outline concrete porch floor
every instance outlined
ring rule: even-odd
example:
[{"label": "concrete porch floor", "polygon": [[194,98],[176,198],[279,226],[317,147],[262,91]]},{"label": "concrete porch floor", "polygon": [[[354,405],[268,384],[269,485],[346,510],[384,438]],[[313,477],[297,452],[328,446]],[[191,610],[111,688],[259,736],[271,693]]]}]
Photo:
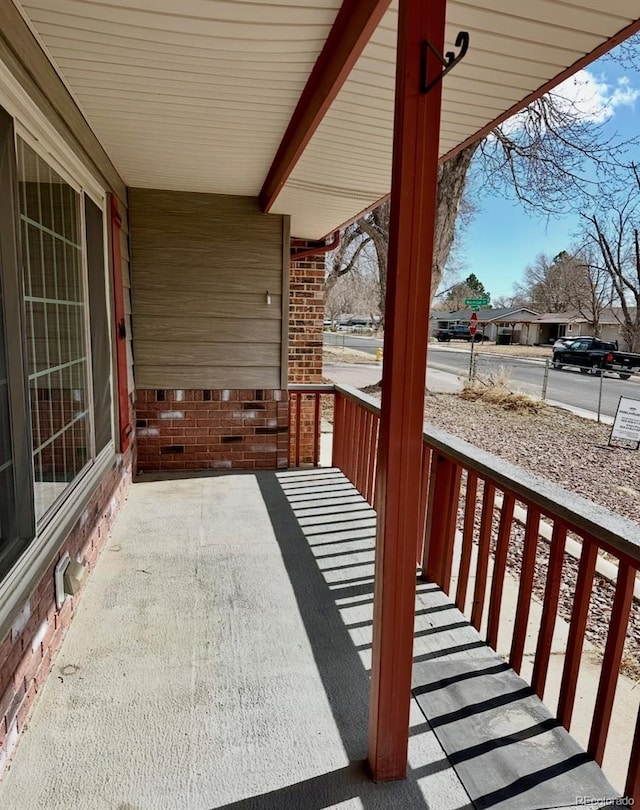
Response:
[{"label": "concrete porch floor", "polygon": [[[365,772],[373,578],[374,514],[339,471],[324,470],[148,480],[134,485],[106,549],[89,582],[54,667],[0,790],[0,806],[17,810],[176,810],[326,808],[425,808],[457,810],[474,807],[519,808],[574,806],[580,796],[615,797],[601,774],[535,704],[536,727],[526,727],[533,715],[519,710],[529,699],[512,673],[506,675],[461,616],[432,585],[418,584],[414,687],[408,780],[374,786]],[[469,728],[455,723],[480,714],[492,726],[491,710],[516,719],[497,745],[470,745]],[[535,758],[539,751],[547,755],[560,739],[560,755],[544,778]],[[466,753],[442,749],[442,728],[465,738]],[[457,694],[457,704],[442,691],[444,682],[476,684],[476,693]],[[534,744],[497,760],[483,757],[530,739]],[[532,766],[522,774],[522,751]]]}]

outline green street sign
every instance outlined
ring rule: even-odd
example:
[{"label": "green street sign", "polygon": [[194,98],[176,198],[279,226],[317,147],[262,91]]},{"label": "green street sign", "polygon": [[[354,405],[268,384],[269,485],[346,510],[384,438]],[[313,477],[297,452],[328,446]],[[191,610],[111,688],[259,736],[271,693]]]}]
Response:
[{"label": "green street sign", "polygon": [[469,306],[473,308],[478,307],[485,306],[489,304],[489,298],[479,298],[473,299],[465,299],[465,306]]},{"label": "green street sign", "polygon": [[472,306],[471,308],[473,312],[478,312],[480,308],[479,306]]}]

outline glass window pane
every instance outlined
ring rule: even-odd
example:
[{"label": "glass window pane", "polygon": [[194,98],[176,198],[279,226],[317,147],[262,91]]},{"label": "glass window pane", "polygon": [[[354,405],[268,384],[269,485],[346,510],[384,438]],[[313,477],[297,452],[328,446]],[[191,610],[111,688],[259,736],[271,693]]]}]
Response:
[{"label": "glass window pane", "polygon": [[31,394],[33,455],[37,518],[41,518],[85,466],[92,456],[90,439],[89,396],[86,323],[87,311],[83,280],[82,247],[79,241],[80,195],[25,143],[20,141],[18,152],[18,176],[20,191],[25,281],[25,306],[30,390]]},{"label": "glass window pane", "polygon": [[16,203],[16,144],[12,118],[0,106],[0,581],[7,574],[35,535],[33,512],[28,414],[30,410],[26,401],[25,368],[23,361],[22,281],[19,251],[20,228],[24,229],[25,243],[27,223],[20,224]]},{"label": "glass window pane", "polygon": [[2,284],[0,278],[0,550],[4,545],[4,540],[8,539],[14,487],[14,477],[12,447],[10,428],[8,374],[6,361],[5,342],[5,330],[3,313]]}]

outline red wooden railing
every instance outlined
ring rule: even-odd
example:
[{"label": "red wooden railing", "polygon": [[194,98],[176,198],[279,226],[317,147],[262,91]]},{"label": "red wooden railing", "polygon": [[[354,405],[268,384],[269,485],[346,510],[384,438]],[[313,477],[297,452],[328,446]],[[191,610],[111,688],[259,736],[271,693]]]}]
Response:
[{"label": "red wooden railing", "polygon": [[[449,595],[454,575],[457,581],[454,602],[494,650],[498,647],[508,557],[518,525],[524,524],[516,611],[511,636],[509,663],[516,672],[521,673],[527,636],[532,631],[530,616],[536,573],[541,574],[537,551],[544,535],[550,533],[540,619],[530,680],[533,691],[543,699],[547,681],[568,542],[579,541],[579,563],[556,711],[559,721],[570,730],[576,695],[589,609],[600,551],[617,561],[617,577],[587,750],[601,765],[609,730],[640,559],[640,532],[638,525],[437,429],[425,426],[422,482],[425,535],[417,554],[425,579],[435,582]],[[376,459],[380,410],[378,401],[349,386],[307,388],[299,385],[291,395],[294,431],[290,463],[299,466],[301,398],[307,392],[313,399],[313,412],[318,420],[320,396],[334,395],[332,464],[345,474],[371,506],[375,507]],[[640,711],[632,743],[625,795],[640,802]]]},{"label": "red wooden railing", "polygon": [[334,397],[334,387],[330,385],[290,385],[289,390],[289,410],[288,415],[289,437],[289,447],[288,458],[290,467],[311,466],[317,467],[320,462],[321,440],[321,410],[322,398],[328,396],[332,401]]}]

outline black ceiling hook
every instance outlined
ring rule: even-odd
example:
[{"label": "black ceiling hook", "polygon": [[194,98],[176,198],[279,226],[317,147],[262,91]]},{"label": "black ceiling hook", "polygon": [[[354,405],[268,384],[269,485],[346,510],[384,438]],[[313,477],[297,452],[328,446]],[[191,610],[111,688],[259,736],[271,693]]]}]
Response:
[{"label": "black ceiling hook", "polygon": [[[462,60],[468,51],[469,43],[469,33],[466,31],[460,31],[457,36],[455,42],[455,47],[460,49],[458,55],[453,51],[448,51],[443,57],[435,47],[427,40],[423,41],[421,47],[421,79],[420,92],[424,94],[428,93],[452,68]],[[427,65],[429,52],[433,53],[437,58],[444,68],[438,76],[427,84]]]}]

